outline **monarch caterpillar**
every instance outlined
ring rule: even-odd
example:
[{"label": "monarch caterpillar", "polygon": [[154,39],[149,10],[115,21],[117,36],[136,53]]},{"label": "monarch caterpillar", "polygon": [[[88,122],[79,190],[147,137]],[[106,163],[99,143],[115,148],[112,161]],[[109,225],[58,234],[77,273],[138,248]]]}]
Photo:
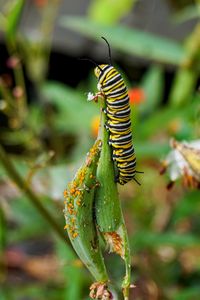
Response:
[{"label": "monarch caterpillar", "polygon": [[97,95],[101,94],[105,97],[106,105],[104,112],[108,119],[105,125],[106,128],[109,132],[109,143],[112,148],[112,157],[116,164],[118,173],[116,177],[116,181],[122,185],[126,184],[128,182],[133,179],[139,184],[134,175],[141,172],[136,171],[136,158],[132,140],[131,121],[130,116],[131,108],[130,110],[129,98],[127,88],[121,75],[112,65],[110,45],[106,39],[102,37],[108,45],[109,52],[110,64],[106,64],[96,65],[94,72],[98,80],[97,89],[98,87],[99,92]]}]

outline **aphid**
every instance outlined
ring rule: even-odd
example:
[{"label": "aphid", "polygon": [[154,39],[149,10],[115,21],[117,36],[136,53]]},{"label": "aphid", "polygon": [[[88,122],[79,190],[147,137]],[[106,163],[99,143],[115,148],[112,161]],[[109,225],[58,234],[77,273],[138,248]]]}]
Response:
[{"label": "aphid", "polygon": [[133,179],[139,184],[135,177],[136,173],[141,173],[136,170],[136,160],[135,153],[132,141],[132,136],[130,114],[131,113],[127,88],[121,75],[112,65],[110,45],[106,39],[102,37],[108,45],[110,63],[98,65],[94,62],[96,65],[94,72],[98,80],[97,89],[98,87],[99,92],[97,96],[102,95],[106,100],[106,107],[104,110],[108,120],[105,126],[109,133],[109,143],[112,148],[112,157],[116,164],[117,168],[117,172],[116,181],[122,185]]}]

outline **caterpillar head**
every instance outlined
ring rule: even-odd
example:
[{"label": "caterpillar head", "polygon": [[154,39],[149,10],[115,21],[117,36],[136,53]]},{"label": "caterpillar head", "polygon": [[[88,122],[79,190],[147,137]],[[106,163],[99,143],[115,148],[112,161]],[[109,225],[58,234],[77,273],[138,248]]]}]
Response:
[{"label": "caterpillar head", "polygon": [[105,64],[103,64],[98,66],[94,69],[94,73],[97,78],[98,80],[101,74],[102,74],[103,70],[107,65]]}]

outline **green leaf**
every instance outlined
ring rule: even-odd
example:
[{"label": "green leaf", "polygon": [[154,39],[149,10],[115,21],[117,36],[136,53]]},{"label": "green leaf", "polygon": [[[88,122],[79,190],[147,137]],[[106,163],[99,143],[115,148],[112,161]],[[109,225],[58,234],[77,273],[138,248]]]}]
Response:
[{"label": "green leaf", "polygon": [[6,26],[7,20],[3,13],[2,12],[1,10],[0,13],[0,27],[2,32],[4,30]]},{"label": "green leaf", "polygon": [[[88,10],[88,14],[91,20],[93,20],[106,24],[112,24],[116,23],[119,19],[125,15],[130,11],[137,0],[115,0],[114,4],[112,0],[94,0],[96,1],[92,1]],[[112,10],[112,14],[110,13]]]},{"label": "green leaf", "polygon": [[100,37],[105,36],[108,40],[112,47],[125,53],[128,54],[134,55],[151,60],[154,60],[158,62],[167,63],[176,65],[180,65],[183,60],[185,56],[185,52],[183,46],[171,40],[164,38],[159,37],[155,35],[149,33],[134,29],[127,28],[124,26],[119,25],[115,26],[104,25],[100,23],[90,20],[86,18],[76,17],[61,17],[60,24],[65,27],[70,28],[83,34],[88,37],[93,38],[100,42]]},{"label": "green leaf", "polygon": [[174,247],[178,249],[179,248],[186,247],[199,246],[199,238],[193,234],[188,233],[188,234],[185,233],[183,234],[171,232],[162,233],[158,233],[147,231],[142,231],[142,230],[137,233],[135,233],[130,242],[131,242],[131,248],[134,249],[140,250],[141,249],[148,248],[155,249],[159,246],[169,245]]},{"label": "green leaf", "polygon": [[153,158],[158,159],[161,157],[162,157],[168,153],[170,148],[169,149],[169,145],[167,141],[165,143],[156,141],[157,142],[147,141],[143,141],[139,142],[139,135],[138,138],[136,142],[134,142],[134,146],[136,150],[137,159],[139,160],[143,160],[146,158]]},{"label": "green leaf", "polygon": [[200,212],[199,191],[194,191],[190,192],[189,194],[189,192],[184,195],[183,198],[178,201],[176,206],[173,211],[173,215],[172,215],[174,222],[176,222],[182,219],[196,216],[197,218],[200,213]]},{"label": "green leaf", "polygon": [[4,210],[1,203],[0,204],[0,255],[3,255],[5,247],[6,247],[6,236],[7,236],[6,234],[7,230],[5,214]]},{"label": "green leaf", "polygon": [[11,42],[15,39],[16,31],[17,27],[24,3],[24,0],[16,0],[14,3],[14,4],[11,9],[7,18],[6,35],[7,39]]},{"label": "green leaf", "polygon": [[87,94],[81,94],[71,88],[59,83],[53,82],[47,82],[42,88],[42,93],[44,97],[58,109],[58,114],[55,119],[55,125],[59,130],[72,133],[77,132],[84,131],[89,132],[91,125],[92,120],[94,116],[98,114],[99,107],[93,103],[90,105],[88,105],[87,98]]},{"label": "green leaf", "polygon": [[24,284],[22,285],[15,284],[15,285],[8,284],[4,284],[4,290],[6,290],[4,298],[1,298],[1,293],[0,295],[0,299],[3,300],[26,299],[27,297],[30,299],[35,299],[39,300],[44,299],[52,300],[63,299],[63,289],[62,287],[58,287],[52,284],[46,284],[48,283],[42,285],[41,282],[36,282],[30,283],[24,282]]},{"label": "green leaf", "polygon": [[197,81],[199,77],[199,72],[196,71],[192,69],[187,68],[182,68],[178,70],[178,71],[173,82],[173,85],[170,92],[169,99],[170,105],[176,107],[180,107],[184,105],[185,106],[190,104],[190,96],[194,94]]},{"label": "green leaf", "polygon": [[173,19],[174,19],[175,22],[179,22],[180,23],[188,21],[195,18],[199,18],[200,14],[199,10],[197,9],[196,5],[190,5],[192,6],[188,6],[180,11],[181,12],[176,13],[176,14]]},{"label": "green leaf", "polygon": [[[64,293],[64,299],[68,300],[69,299],[80,299],[83,297],[81,297],[83,286],[84,281],[83,280],[83,275],[80,269],[80,266],[78,266],[74,263],[77,259],[77,256],[63,243],[60,240],[56,239],[55,249],[59,259],[59,261],[64,262],[65,262],[65,264],[61,264],[61,269],[67,283]],[[70,278],[72,279],[74,280],[70,280]]]},{"label": "green leaf", "polygon": [[[17,229],[13,229],[9,231],[8,237],[8,241],[13,243],[14,242],[26,239],[35,237],[39,235],[46,234],[47,230],[49,235],[51,235],[50,231],[49,226],[45,220],[32,205],[25,196],[21,195],[19,197],[15,197],[12,203],[12,210],[13,220],[17,225]],[[63,224],[64,224],[64,218],[62,219],[59,218],[59,210],[56,211],[55,207],[53,202],[45,197],[42,197],[42,203],[47,207],[49,212],[50,212],[57,217],[57,222]]]},{"label": "green leaf", "polygon": [[199,300],[200,291],[200,287],[199,286],[195,286],[193,287],[189,287],[185,289],[184,289],[181,291],[176,293],[174,297],[173,294],[171,300]]},{"label": "green leaf", "polygon": [[163,98],[164,80],[163,68],[159,66],[152,66],[145,74],[142,80],[141,84],[143,91],[144,89],[145,97],[145,101],[139,105],[139,111],[143,114],[148,114],[154,111],[158,106],[161,102]]},{"label": "green leaf", "polygon": [[185,123],[187,121],[194,117],[194,113],[197,109],[199,104],[198,103],[198,97],[196,100],[191,102],[189,106],[178,108],[173,108],[169,107],[161,109],[153,114],[152,114],[151,118],[144,119],[142,122],[142,126],[138,127],[137,130],[137,134],[140,138],[140,140],[145,139],[146,139],[152,135],[154,135],[158,132],[162,130],[163,133],[163,128],[167,129],[166,128],[170,121],[174,119],[178,118],[178,120],[184,120]]}]

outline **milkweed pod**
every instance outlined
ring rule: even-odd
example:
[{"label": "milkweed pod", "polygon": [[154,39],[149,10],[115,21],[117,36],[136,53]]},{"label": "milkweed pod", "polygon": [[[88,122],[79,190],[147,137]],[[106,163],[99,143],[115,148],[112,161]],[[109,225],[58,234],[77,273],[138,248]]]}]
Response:
[{"label": "milkweed pod", "polygon": [[101,142],[97,141],[91,149],[88,154],[85,162],[76,174],[72,182],[69,183],[68,188],[64,191],[65,203],[64,215],[66,222],[66,228],[71,242],[78,256],[87,267],[94,277],[99,282],[106,282],[108,278],[100,248],[93,212],[94,193],[97,186],[96,173],[100,152]]},{"label": "milkweed pod", "polygon": [[[108,143],[108,132],[103,128],[103,139],[102,149],[98,165],[97,172],[97,179],[99,183],[99,188],[95,192],[95,209],[96,221],[100,232],[113,232],[117,230],[123,221],[121,207],[118,196],[117,185],[115,181],[115,174],[113,162],[111,149]],[[102,125],[104,124],[105,116],[104,114],[102,120]],[[104,126],[101,127],[104,128]]]},{"label": "milkweed pod", "polygon": [[130,275],[131,271],[130,254],[128,239],[127,233],[121,208],[120,202],[117,189],[117,184],[115,181],[115,176],[114,163],[112,159],[112,154],[111,149],[108,143],[109,135],[104,127],[106,116],[103,114],[101,126],[103,130],[102,135],[102,139],[103,143],[97,170],[97,179],[99,183],[99,188],[95,192],[95,213],[98,230],[100,231],[105,241],[106,245],[110,252],[113,252],[121,256],[124,261],[125,265],[125,276],[122,283],[122,288],[124,296],[124,299],[128,299],[129,290],[130,284]]}]

